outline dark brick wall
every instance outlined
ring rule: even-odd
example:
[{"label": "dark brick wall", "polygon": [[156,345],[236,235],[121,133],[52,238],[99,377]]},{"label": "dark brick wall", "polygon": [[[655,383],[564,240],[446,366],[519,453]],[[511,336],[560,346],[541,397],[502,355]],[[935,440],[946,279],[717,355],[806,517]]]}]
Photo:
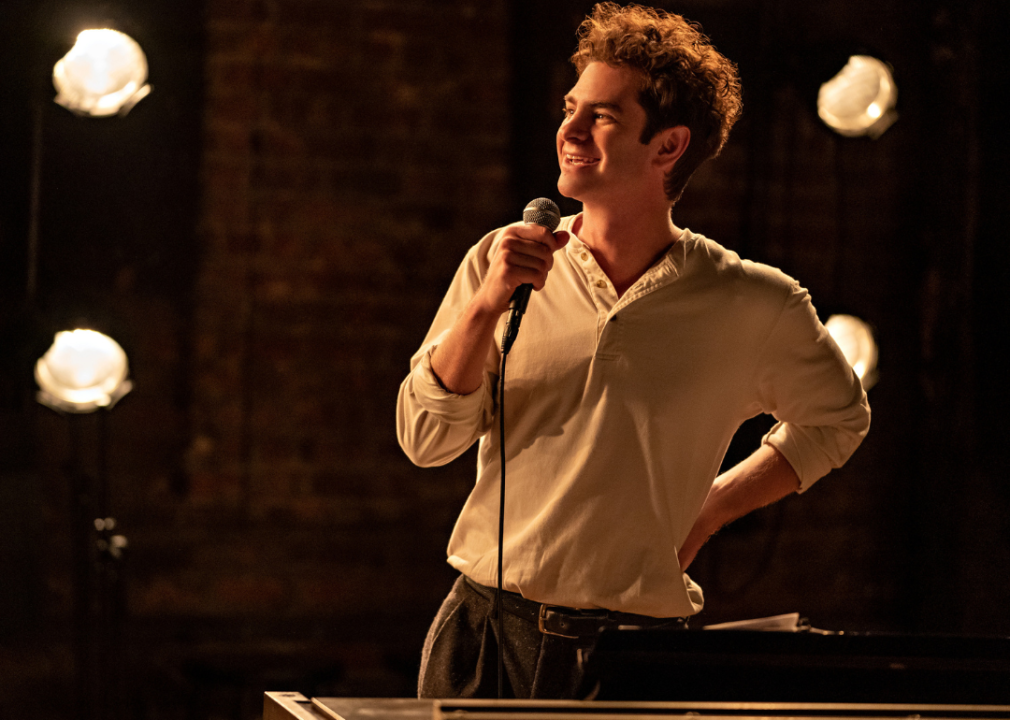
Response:
[{"label": "dark brick wall", "polygon": [[[207,3],[201,260],[193,304],[189,439],[185,454],[185,488],[170,522],[183,533],[153,532],[149,542],[170,562],[154,563],[131,583],[131,610],[137,617],[194,616],[254,628],[258,638],[319,633],[316,652],[295,641],[300,652],[321,653],[342,667],[342,686],[376,694],[409,694],[420,638],[451,579],[444,565],[444,542],[470,473],[462,466],[424,476],[415,473],[396,445],[393,422],[396,388],[460,257],[477,236],[512,214],[508,186],[508,81],[506,8],[500,3],[422,3],[212,2]],[[299,663],[290,649],[262,660],[265,667]]]},{"label": "dark brick wall", "polygon": [[[441,590],[429,589],[415,557],[418,544],[439,546],[427,538],[450,520],[444,480],[417,481],[397,447],[392,429],[396,387],[462,251],[486,228],[508,215],[507,116],[506,8],[489,3],[268,3],[208,2],[207,13],[205,143],[202,182],[205,192],[200,225],[203,253],[194,302],[191,431],[186,458],[187,508],[236,518],[259,529],[273,553],[251,551],[234,565],[234,577],[221,577],[219,559],[207,558],[205,568],[234,590],[216,612],[269,611],[287,615],[342,614],[398,605],[412,595],[428,603]],[[276,542],[280,535],[305,537],[290,548]]]}]

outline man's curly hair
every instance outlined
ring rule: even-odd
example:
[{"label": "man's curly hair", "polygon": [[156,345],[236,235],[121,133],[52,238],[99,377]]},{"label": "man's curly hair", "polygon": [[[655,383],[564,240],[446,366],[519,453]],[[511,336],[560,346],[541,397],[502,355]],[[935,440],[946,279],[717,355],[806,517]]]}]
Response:
[{"label": "man's curly hair", "polygon": [[716,50],[698,26],[675,14],[636,5],[622,7],[612,2],[600,2],[578,28],[579,45],[571,60],[580,75],[591,62],[598,61],[613,66],[625,66],[640,72],[642,78],[639,99],[648,119],[640,141],[647,144],[662,129],[683,125],[691,130],[689,147],[665,178],[664,189],[671,203],[678,202],[693,172],[706,160],[719,154],[742,110],[741,88],[735,65]]}]

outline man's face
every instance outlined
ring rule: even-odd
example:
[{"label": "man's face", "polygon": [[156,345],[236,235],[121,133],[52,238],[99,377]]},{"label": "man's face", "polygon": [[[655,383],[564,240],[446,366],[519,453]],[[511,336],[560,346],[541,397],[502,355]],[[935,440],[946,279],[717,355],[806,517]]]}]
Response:
[{"label": "man's face", "polygon": [[632,203],[644,193],[662,192],[662,171],[657,171],[654,161],[658,137],[648,144],[641,143],[640,138],[646,123],[645,111],[638,100],[638,77],[634,71],[624,67],[613,67],[601,62],[592,62],[584,70],[578,81],[565,98],[563,119],[557,134],[557,149],[560,172],[558,187],[562,195],[588,203],[603,201],[620,202],[624,197]]}]

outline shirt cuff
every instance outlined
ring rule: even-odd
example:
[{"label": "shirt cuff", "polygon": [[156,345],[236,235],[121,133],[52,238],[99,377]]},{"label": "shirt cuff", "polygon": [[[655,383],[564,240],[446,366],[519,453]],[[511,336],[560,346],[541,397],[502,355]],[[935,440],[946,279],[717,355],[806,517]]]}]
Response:
[{"label": "shirt cuff", "polygon": [[464,395],[453,393],[445,389],[441,384],[431,365],[431,356],[436,346],[426,349],[413,371],[413,392],[418,403],[424,410],[448,424],[472,423],[474,418],[481,415],[485,406],[490,400],[488,384],[485,380],[480,388],[472,393]]},{"label": "shirt cuff", "polygon": [[804,492],[836,466],[828,455],[819,449],[817,438],[808,437],[819,433],[819,428],[806,428],[783,422],[777,422],[762,440],[762,444],[767,444],[780,452],[792,466],[800,481],[799,494]]}]

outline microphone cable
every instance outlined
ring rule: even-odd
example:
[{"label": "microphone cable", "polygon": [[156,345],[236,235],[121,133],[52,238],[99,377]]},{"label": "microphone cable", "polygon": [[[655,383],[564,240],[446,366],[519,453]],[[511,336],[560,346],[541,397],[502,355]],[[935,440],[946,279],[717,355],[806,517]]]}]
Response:
[{"label": "microphone cable", "polygon": [[[504,632],[502,603],[503,581],[503,555],[505,508],[505,468],[506,464],[505,441],[505,418],[504,389],[506,360],[517,335],[532,289],[532,284],[523,284],[516,288],[510,301],[510,312],[502,338],[498,391],[500,463],[500,492],[499,507],[497,584],[495,593],[494,616],[497,624],[498,646],[497,671],[498,700],[504,698]],[[554,202],[546,198],[538,198],[527,205],[523,213],[523,222],[545,226],[552,234],[560,222],[560,210]]]},{"label": "microphone cable", "polygon": [[504,634],[502,600],[503,576],[503,552],[505,509],[505,464],[506,460],[505,439],[504,385],[506,362],[510,348],[506,348],[506,338],[508,334],[507,328],[503,336],[498,388],[499,418],[500,472],[500,485],[497,572],[497,584],[496,588],[494,613],[497,625],[498,642],[497,677],[498,699],[504,699]]}]

